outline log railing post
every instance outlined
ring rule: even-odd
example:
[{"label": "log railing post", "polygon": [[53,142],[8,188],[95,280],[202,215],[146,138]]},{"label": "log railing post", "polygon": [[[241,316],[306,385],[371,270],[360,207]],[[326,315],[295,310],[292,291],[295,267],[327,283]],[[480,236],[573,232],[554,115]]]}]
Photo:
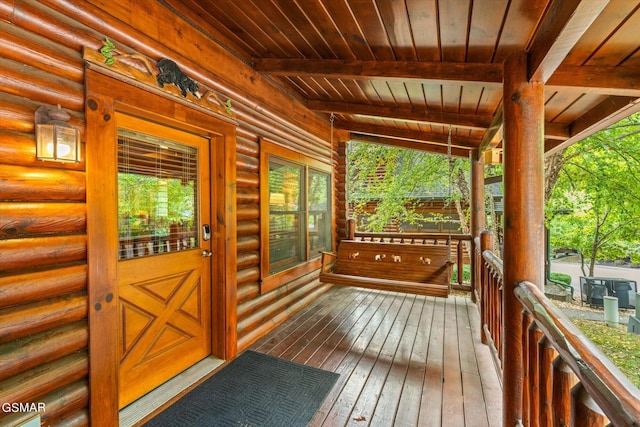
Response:
[{"label": "log railing post", "polygon": [[[490,300],[489,293],[489,276],[482,273],[483,269],[479,267],[478,282],[478,286],[480,298],[481,335],[482,342],[488,345],[488,338],[485,333],[484,325],[489,325]],[[483,266],[484,262],[481,254],[486,250],[493,250],[493,233],[490,231],[482,231],[480,235],[480,246],[479,251],[480,255],[477,261],[479,266]]]},{"label": "log railing post", "polygon": [[547,337],[543,337],[538,343],[539,377],[538,385],[539,383],[539,425],[543,427],[549,427],[553,426],[552,413],[552,406],[551,402],[552,392],[553,362],[557,355],[557,352]]},{"label": "log railing post", "polygon": [[[464,259],[464,241],[458,240],[456,245],[457,263],[457,281],[459,285],[463,285]],[[471,298],[475,303],[475,294],[473,285],[472,281],[471,290]]]},{"label": "log railing post", "polygon": [[527,52],[519,52],[506,59],[504,66],[504,209],[504,277],[502,301],[503,400],[503,426],[514,426],[522,423],[522,396],[523,376],[522,349],[522,306],[513,292],[521,281],[528,281],[542,286],[544,282],[544,139],[544,83],[528,80]]},{"label": "log railing post", "polygon": [[526,340],[527,342],[527,360],[528,364],[526,372],[528,392],[526,393],[528,399],[527,404],[528,413],[522,415],[528,418],[528,422],[522,424],[534,427],[540,426],[539,419],[539,412],[540,404],[539,400],[540,394],[540,385],[539,381],[540,363],[538,352],[538,342],[544,335],[535,322],[532,321],[526,332],[527,334]]},{"label": "log railing post", "polygon": [[571,389],[578,381],[575,375],[567,363],[558,355],[552,363],[552,394],[551,398],[552,412],[552,421],[553,425],[571,425]]},{"label": "log railing post", "polygon": [[356,221],[354,218],[351,218],[347,219],[347,239],[350,240],[355,240],[356,225]]},{"label": "log railing post", "polygon": [[[475,253],[475,238],[480,237],[481,232],[485,227],[486,218],[485,214],[484,191],[484,154],[478,149],[471,151],[471,220],[471,253]],[[480,277],[476,274],[477,270],[471,267],[471,293],[472,301],[476,302],[476,289],[479,289],[480,283]]]}]

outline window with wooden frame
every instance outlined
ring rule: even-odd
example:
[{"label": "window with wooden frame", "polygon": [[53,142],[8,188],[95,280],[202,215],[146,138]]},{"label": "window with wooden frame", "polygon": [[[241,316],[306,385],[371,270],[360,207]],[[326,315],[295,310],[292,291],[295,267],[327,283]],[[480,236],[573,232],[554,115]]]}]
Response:
[{"label": "window with wooden frame", "polygon": [[319,267],[321,253],[332,249],[332,240],[331,169],[329,165],[294,151],[282,147],[268,141],[261,140],[261,149],[260,179],[261,187],[261,292],[265,293]]}]

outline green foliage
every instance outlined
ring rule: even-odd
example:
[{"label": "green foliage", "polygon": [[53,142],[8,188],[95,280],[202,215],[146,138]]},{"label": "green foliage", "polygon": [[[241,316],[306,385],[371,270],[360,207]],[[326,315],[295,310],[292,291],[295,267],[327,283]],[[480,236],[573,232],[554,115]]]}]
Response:
[{"label": "green foliage", "polygon": [[367,203],[377,202],[376,212],[368,218],[366,228],[371,231],[382,231],[384,226],[394,221],[412,224],[427,220],[438,220],[438,216],[421,214],[415,210],[420,197],[444,197],[451,200],[462,197],[455,187],[451,185],[450,174],[455,175],[460,170],[468,174],[468,161],[464,159],[455,159],[450,166],[446,156],[408,149],[366,143],[352,142],[349,147],[348,158],[348,197],[356,216],[366,212]]},{"label": "green foliage", "polygon": [[554,281],[562,283],[568,286],[571,284],[572,279],[570,275],[562,273],[551,272],[550,274],[550,278]]},{"label": "green foliage", "polygon": [[[121,221],[128,221],[128,224],[121,223],[121,228],[128,231],[134,236],[140,234],[148,234],[149,223],[140,218],[153,218],[154,226],[157,232],[161,232],[161,221],[165,228],[164,233],[168,233],[170,223],[183,224],[192,227],[194,219],[195,209],[193,180],[184,185],[179,179],[167,179],[161,180],[153,176],[136,174],[118,173],[119,214]],[[164,191],[159,190],[160,186],[165,187]],[[166,193],[163,197],[162,192]]]},{"label": "green foliage", "polygon": [[640,218],[640,129],[640,114],[630,117],[571,146],[564,153],[564,164],[546,207],[548,224],[551,234],[551,244],[555,247],[569,247],[577,249],[583,260],[583,274],[592,275],[596,260],[613,260],[619,258],[637,258],[640,242],[637,231]]},{"label": "green foliage", "polygon": [[[471,281],[471,265],[467,264],[463,264],[463,283],[470,283]],[[454,264],[452,267],[452,273],[451,282],[453,283],[457,283],[458,281],[458,264]]]}]

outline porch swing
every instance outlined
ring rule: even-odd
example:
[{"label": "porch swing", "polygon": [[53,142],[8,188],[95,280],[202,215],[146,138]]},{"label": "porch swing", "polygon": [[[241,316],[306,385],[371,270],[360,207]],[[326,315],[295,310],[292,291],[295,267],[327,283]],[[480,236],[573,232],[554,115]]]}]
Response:
[{"label": "porch swing", "polygon": [[[437,297],[448,297],[451,287],[451,273],[453,262],[451,258],[451,233],[450,228],[446,245],[428,243],[426,239],[411,238],[388,241],[378,240],[357,240],[355,234],[355,220],[350,218],[347,222],[347,239],[340,241],[337,253],[322,252],[321,271],[319,278],[321,282],[379,290],[390,291]],[[447,153],[449,164],[449,198],[451,198],[452,184],[451,126],[449,126]],[[333,113],[331,118],[332,130],[331,136],[333,145]]]}]

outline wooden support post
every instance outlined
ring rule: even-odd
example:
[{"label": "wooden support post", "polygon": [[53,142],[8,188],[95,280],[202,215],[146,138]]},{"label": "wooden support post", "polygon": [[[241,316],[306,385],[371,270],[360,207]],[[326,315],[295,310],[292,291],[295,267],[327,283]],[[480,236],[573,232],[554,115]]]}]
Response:
[{"label": "wooden support post", "polygon": [[514,293],[515,287],[525,279],[542,287],[544,278],[544,139],[544,83],[527,81],[527,52],[519,52],[506,59],[504,66],[504,126],[505,132],[504,157],[504,256],[503,315],[503,426],[516,426],[522,421],[522,388],[523,376],[522,353],[522,307]]},{"label": "wooden support post", "polygon": [[350,240],[355,240],[356,222],[357,221],[353,218],[349,218],[348,220],[347,218],[347,239]]},{"label": "wooden support post", "polygon": [[[489,306],[490,302],[489,293],[489,285],[488,281],[484,282],[482,281],[483,275],[479,273],[478,282],[479,280],[480,300],[481,332],[481,339],[483,344],[487,345],[489,341],[485,331],[484,325],[489,325]],[[486,250],[493,251],[494,243],[493,232],[487,230],[480,232],[480,254]],[[480,262],[483,262],[481,257]]]},{"label": "wooden support post", "polygon": [[[471,249],[470,253],[475,253],[475,238],[478,237],[485,227],[486,223],[484,196],[484,154],[478,149],[471,151],[470,155],[471,159],[471,225]],[[479,287],[479,282],[480,278],[476,276],[476,270],[472,264],[471,273],[471,294],[473,302],[476,302],[476,291]],[[471,258],[473,263],[473,256]]]},{"label": "wooden support post", "polygon": [[350,137],[350,132],[336,129],[332,130],[333,135],[332,158],[333,160],[334,174],[333,182],[335,194],[334,199],[336,203],[333,213],[333,221],[336,232],[333,238],[333,248],[336,248],[339,241],[347,238],[346,222],[349,209],[347,198],[347,187],[346,180],[348,167],[347,148]]}]

